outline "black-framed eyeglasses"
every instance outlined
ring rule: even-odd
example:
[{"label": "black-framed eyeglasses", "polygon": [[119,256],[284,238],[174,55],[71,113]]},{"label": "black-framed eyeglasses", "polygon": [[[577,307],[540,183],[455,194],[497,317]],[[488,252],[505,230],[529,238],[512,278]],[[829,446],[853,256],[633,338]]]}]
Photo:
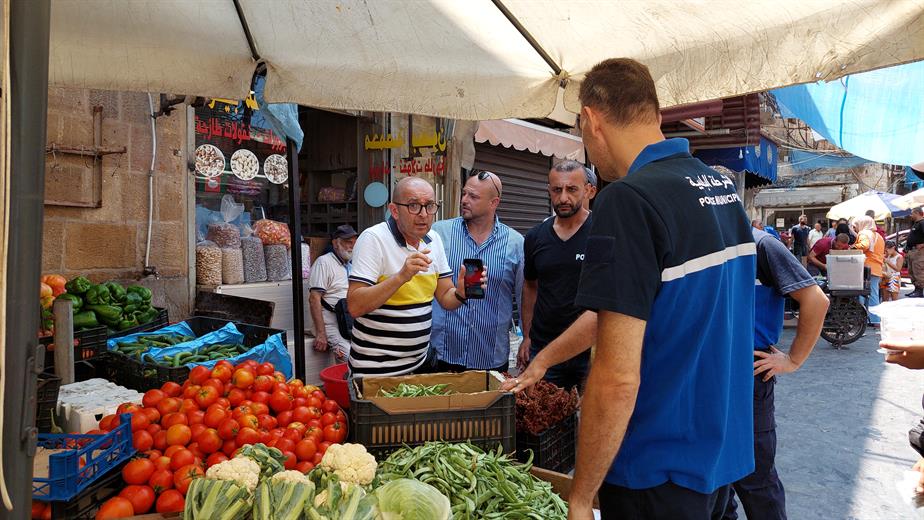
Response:
[{"label": "black-framed eyeglasses", "polygon": [[425,210],[428,215],[435,215],[439,210],[441,204],[436,202],[431,202],[426,204],[422,204],[415,202],[404,204],[406,203],[399,203],[395,202],[394,205],[406,207],[411,214],[419,215]]},{"label": "black-framed eyeglasses", "polygon": [[469,177],[473,177],[477,176],[478,180],[483,181],[487,179],[490,179],[497,193],[498,197],[502,195],[499,187],[497,183],[494,178],[494,174],[488,171],[484,170],[472,170],[469,175]]}]

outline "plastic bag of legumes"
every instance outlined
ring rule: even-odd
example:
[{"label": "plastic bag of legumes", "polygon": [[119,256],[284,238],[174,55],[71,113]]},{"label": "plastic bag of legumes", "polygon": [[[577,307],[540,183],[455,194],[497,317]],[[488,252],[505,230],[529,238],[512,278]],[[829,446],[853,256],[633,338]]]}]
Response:
[{"label": "plastic bag of legumes", "polygon": [[261,219],[254,224],[253,229],[253,235],[260,239],[264,246],[275,245],[285,245],[287,248],[291,247],[291,240],[289,230],[287,225],[283,223],[267,219]]}]

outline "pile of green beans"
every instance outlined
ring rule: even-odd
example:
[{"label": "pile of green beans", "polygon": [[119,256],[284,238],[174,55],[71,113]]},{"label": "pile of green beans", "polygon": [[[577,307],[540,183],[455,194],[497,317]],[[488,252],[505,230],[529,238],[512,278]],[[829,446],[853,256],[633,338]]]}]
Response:
[{"label": "pile of green beans", "polygon": [[540,480],[529,473],[533,456],[524,464],[519,463],[504,454],[500,445],[496,451],[486,452],[469,443],[430,442],[415,448],[405,447],[395,452],[379,465],[378,478],[382,483],[401,478],[412,478],[434,486],[451,500],[453,520],[524,519],[547,520],[567,519],[567,503],[553,491],[550,483]]},{"label": "pile of green beans", "polygon": [[439,384],[430,386],[413,384],[399,383],[395,389],[390,392],[380,388],[379,396],[392,398],[415,397],[448,395],[452,392],[447,390],[448,384]]}]

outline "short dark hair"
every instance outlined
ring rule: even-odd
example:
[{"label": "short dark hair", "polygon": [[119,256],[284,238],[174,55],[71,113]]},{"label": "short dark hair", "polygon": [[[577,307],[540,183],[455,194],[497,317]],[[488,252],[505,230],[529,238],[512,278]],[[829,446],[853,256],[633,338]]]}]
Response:
[{"label": "short dark hair", "polygon": [[896,242],[893,240],[888,240],[885,242],[885,246],[888,250],[888,248],[895,248],[896,246]]},{"label": "short dark hair", "polygon": [[597,186],[597,177],[590,168],[589,168],[577,161],[568,159],[561,162],[553,166],[552,170],[563,173],[569,173],[578,169],[582,169],[587,183],[595,187]]},{"label": "short dark hair", "polygon": [[838,235],[837,233],[835,240],[840,243],[849,243],[850,241],[850,236],[846,233],[839,233]]},{"label": "short dark hair", "polygon": [[614,58],[605,60],[595,65],[586,75],[579,89],[579,98],[582,105],[601,112],[612,124],[623,125],[640,122],[648,122],[657,121],[660,107],[654,82],[647,66],[637,61],[627,58]]}]

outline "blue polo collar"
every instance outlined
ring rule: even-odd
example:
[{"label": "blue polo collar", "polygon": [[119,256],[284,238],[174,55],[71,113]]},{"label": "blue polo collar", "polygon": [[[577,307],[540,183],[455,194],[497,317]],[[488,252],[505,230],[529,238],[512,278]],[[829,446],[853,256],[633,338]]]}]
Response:
[{"label": "blue polo collar", "polygon": [[[398,228],[395,218],[390,218],[387,220],[387,224],[394,238],[400,247],[408,247],[407,243],[403,235]],[[422,238],[422,242],[426,244],[430,244],[432,240],[429,236],[429,233]]]},{"label": "blue polo collar", "polygon": [[639,154],[628,170],[628,175],[632,174],[646,165],[653,162],[677,155],[690,155],[688,140],[683,138],[670,138],[646,146]]}]

